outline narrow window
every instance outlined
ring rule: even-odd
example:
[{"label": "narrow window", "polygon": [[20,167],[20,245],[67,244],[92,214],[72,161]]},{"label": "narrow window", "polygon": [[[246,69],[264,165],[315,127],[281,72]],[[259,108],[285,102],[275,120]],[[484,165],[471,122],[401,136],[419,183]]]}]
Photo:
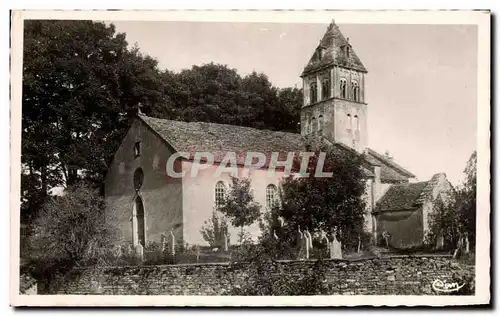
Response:
[{"label": "narrow window", "polygon": [[360,128],[359,119],[357,115],[354,115],[354,126],[355,126],[357,131],[359,131]]},{"label": "narrow window", "polygon": [[322,98],[323,100],[329,98],[330,96],[330,81],[328,79],[324,79],[322,83]]},{"label": "narrow window", "polygon": [[348,45],[346,45],[345,48],[345,57],[348,58],[349,58],[350,53],[350,49]]},{"label": "narrow window", "polygon": [[316,132],[317,127],[316,122],[316,120],[314,116],[312,119],[312,124],[311,122],[312,127],[312,131],[313,133]]},{"label": "narrow window", "polygon": [[358,102],[359,100],[359,86],[357,82],[356,81],[352,81],[352,98],[353,100]]},{"label": "narrow window", "polygon": [[347,114],[348,118],[348,122],[349,126],[348,124],[350,130],[352,130],[352,125],[353,127],[352,122],[353,124],[351,114]]},{"label": "narrow window", "polygon": [[324,130],[323,129],[323,115],[319,115],[318,120],[318,131]]},{"label": "narrow window", "polygon": [[215,204],[216,208],[220,208],[224,203],[225,196],[226,192],[226,187],[223,181],[219,181],[216,183],[215,190]]},{"label": "narrow window", "polygon": [[274,184],[269,184],[266,188],[266,207],[270,210],[271,210],[279,205],[279,200],[277,188]]},{"label": "narrow window", "polygon": [[346,80],[342,78],[341,80],[340,78],[340,97],[344,99],[346,98]]},{"label": "narrow window", "polygon": [[317,88],[316,83],[311,83],[310,86],[310,104],[316,103],[317,101]]},{"label": "narrow window", "polygon": [[138,141],[134,144],[134,158],[136,158],[140,156],[141,152],[141,143],[142,142]]},{"label": "narrow window", "polygon": [[307,130],[308,134],[312,132],[312,122],[311,117],[308,117],[308,123]]}]

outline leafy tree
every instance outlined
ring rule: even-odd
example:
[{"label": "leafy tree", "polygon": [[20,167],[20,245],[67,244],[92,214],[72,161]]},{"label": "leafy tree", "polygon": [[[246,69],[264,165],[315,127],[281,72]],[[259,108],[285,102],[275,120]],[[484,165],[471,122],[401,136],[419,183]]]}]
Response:
[{"label": "leafy tree", "polygon": [[79,183],[67,188],[63,196],[52,197],[44,204],[43,208],[34,221],[33,231],[29,238],[29,256],[28,260],[35,276],[39,277],[47,277],[51,274],[78,266],[94,263],[99,259],[105,258],[117,238],[117,232],[110,214],[104,213],[104,201],[98,193],[84,184]]},{"label": "leafy tree", "polygon": [[[337,236],[347,248],[356,249],[358,242],[358,238],[364,231],[364,225],[365,203],[364,199],[365,189],[365,179],[362,169],[362,156],[353,151],[324,146],[320,151],[316,151],[314,156],[310,158],[306,176],[298,177],[290,176],[281,183],[280,193],[282,202],[281,207],[276,210],[276,215],[284,219],[286,224],[281,230],[281,239],[293,242],[299,227],[303,231],[307,229],[312,234],[318,234],[323,231],[331,236],[337,228]],[[321,151],[326,153],[322,171],[332,173],[332,177],[316,177],[316,170],[322,166],[318,164]]]},{"label": "leafy tree", "polygon": [[443,202],[442,199],[437,199],[435,203],[433,211],[429,217],[429,234],[427,237],[427,243],[434,244],[438,237],[444,237],[445,247],[449,249],[455,249],[460,242],[467,239],[472,247],[475,247],[476,225],[476,170],[477,156],[475,151],[468,161],[464,170],[465,178],[464,182],[456,188],[450,201]]},{"label": "leafy tree", "polygon": [[298,132],[298,122],[300,118],[300,110],[302,103],[302,90],[289,88],[279,89],[273,86],[265,74],[254,72],[242,78],[236,70],[220,64],[209,63],[201,66],[194,66],[190,69],[186,69],[176,74],[167,71],[163,74],[165,94],[172,105],[171,112],[164,113],[174,119],[188,121],[200,121],[245,126],[263,129],[284,130]]},{"label": "leafy tree", "polygon": [[300,113],[302,105],[303,99],[303,94],[301,89],[295,88],[284,88],[279,90],[278,95],[278,102],[274,116],[276,122],[274,124],[277,130],[285,131],[290,132],[300,133]]},{"label": "leafy tree", "polygon": [[232,183],[225,197],[221,207],[218,210],[230,219],[232,225],[241,229],[240,235],[239,237],[240,243],[243,242],[244,236],[244,227],[252,224],[259,218],[261,206],[256,202],[254,201],[254,197],[251,188],[251,182],[249,178],[238,179],[237,177],[232,177]]},{"label": "leafy tree", "polygon": [[137,48],[129,49],[123,33],[116,34],[114,26],[91,21],[33,20],[25,22],[23,80],[22,129],[23,198],[27,201],[24,208],[32,212],[38,208],[51,188],[55,186],[73,184],[80,178],[91,179],[98,184],[102,181],[112,157],[130,124],[130,120],[140,102],[153,113],[159,112],[156,105],[166,103],[162,90],[162,83],[156,60],[140,54]]},{"label": "leafy tree", "polygon": [[441,237],[443,240],[443,245],[445,249],[454,248],[456,245],[460,236],[462,229],[460,226],[459,213],[454,208],[455,200],[451,203],[447,203],[439,196],[434,202],[432,213],[429,216],[429,231],[426,237],[426,243],[434,246]]},{"label": "leafy tree", "polygon": [[229,237],[228,230],[228,226],[225,218],[219,215],[216,210],[214,210],[210,219],[206,221],[200,232],[202,235],[205,241],[207,241],[211,247],[222,247],[224,243],[224,239]]},{"label": "leafy tree", "polygon": [[477,217],[476,200],[477,164],[477,153],[475,150],[467,162],[464,172],[465,178],[463,187],[458,190],[457,194],[460,207],[460,219],[464,226],[464,230],[467,234],[469,240],[473,246],[475,246],[476,228],[476,215]]}]

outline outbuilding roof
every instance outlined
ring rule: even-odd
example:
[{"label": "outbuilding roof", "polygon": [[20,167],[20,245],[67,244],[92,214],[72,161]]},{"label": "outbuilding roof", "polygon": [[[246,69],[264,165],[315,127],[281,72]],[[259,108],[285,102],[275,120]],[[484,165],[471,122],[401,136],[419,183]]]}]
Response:
[{"label": "outbuilding roof", "polygon": [[440,177],[446,177],[446,175],[442,173],[434,174],[429,181],[423,181],[423,182],[399,184],[392,185],[376,204],[375,212],[400,211],[415,209],[419,207],[427,201],[432,200],[432,194],[435,187],[438,184]]}]

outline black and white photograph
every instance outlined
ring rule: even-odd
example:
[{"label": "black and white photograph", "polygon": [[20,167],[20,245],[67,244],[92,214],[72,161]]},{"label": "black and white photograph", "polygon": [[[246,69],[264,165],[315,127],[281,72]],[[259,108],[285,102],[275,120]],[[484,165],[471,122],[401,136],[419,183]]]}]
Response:
[{"label": "black and white photograph", "polygon": [[11,61],[11,304],[37,306],[127,305],[156,306],[237,306],[448,305],[489,304],[490,298],[489,124],[490,120],[490,11],[266,11],[129,12],[125,11],[13,11]]}]

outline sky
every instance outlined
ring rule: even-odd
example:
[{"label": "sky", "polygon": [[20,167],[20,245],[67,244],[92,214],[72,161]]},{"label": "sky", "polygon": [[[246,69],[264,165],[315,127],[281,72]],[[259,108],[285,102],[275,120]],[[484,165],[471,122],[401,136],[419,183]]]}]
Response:
[{"label": "sky", "polygon": [[[338,24],[345,37],[349,37],[352,47],[369,72],[365,77],[365,100],[368,104],[368,146],[382,153],[389,151],[395,161],[415,174],[419,181],[426,181],[435,173],[444,172],[455,186],[464,179],[463,170],[468,159],[476,148],[477,126],[477,26],[471,25]],[[158,59],[160,68],[175,71],[211,62],[224,64],[236,69],[242,76],[253,71],[266,73],[273,85],[280,87],[302,86],[300,75],[325,32],[328,24],[176,22],[133,21],[112,21],[117,31],[126,33],[129,44],[137,44],[142,52]]]}]

